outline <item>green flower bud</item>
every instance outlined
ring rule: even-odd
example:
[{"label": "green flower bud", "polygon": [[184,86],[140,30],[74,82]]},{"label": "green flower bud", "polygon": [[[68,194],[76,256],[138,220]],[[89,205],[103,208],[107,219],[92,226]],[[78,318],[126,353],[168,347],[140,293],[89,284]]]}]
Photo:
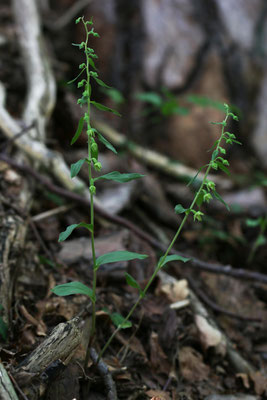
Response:
[{"label": "green flower bud", "polygon": [[203,198],[204,202],[208,202],[209,204],[209,202],[212,198],[212,195],[209,193],[205,193],[207,194],[204,194]]},{"label": "green flower bud", "polygon": [[102,166],[100,162],[96,162],[95,164],[94,162],[94,167],[96,171],[100,171],[102,167]]},{"label": "green flower bud", "polygon": [[91,154],[93,158],[98,159],[98,146],[96,142],[94,141],[95,142],[91,143]]},{"label": "green flower bud", "polygon": [[92,184],[89,188],[89,192],[93,195],[97,194],[96,193],[96,187],[93,185]]}]

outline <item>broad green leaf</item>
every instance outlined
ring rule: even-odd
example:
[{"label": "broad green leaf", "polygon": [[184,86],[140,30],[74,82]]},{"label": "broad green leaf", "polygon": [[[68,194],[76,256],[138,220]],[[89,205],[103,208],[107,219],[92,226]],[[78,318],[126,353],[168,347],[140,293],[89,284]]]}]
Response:
[{"label": "broad green leaf", "polygon": [[86,160],[86,158],[82,159],[81,159],[76,162],[77,163],[71,164],[71,178],[73,178],[79,174],[77,173],[79,173],[82,166]]},{"label": "broad green leaf", "polygon": [[95,177],[95,181],[101,179],[111,180],[123,183],[126,182],[144,177],[144,175],[137,173],[121,173],[117,171],[114,171],[96,178]]},{"label": "broad green leaf", "polygon": [[149,103],[157,107],[159,107],[163,104],[163,100],[162,100],[161,96],[154,92],[146,92],[144,93],[140,93],[136,95],[136,98],[141,101]]},{"label": "broad green leaf", "polygon": [[194,95],[191,95],[187,96],[187,101],[194,104],[204,107],[211,107],[219,110],[224,112],[225,110],[224,104],[218,101],[215,101],[208,97],[196,95],[192,94]]},{"label": "broad green leaf", "polygon": [[100,142],[105,145],[105,147],[112,151],[113,153],[117,154],[117,152],[113,145],[102,135],[97,131],[97,135]]},{"label": "broad green leaf", "polygon": [[102,89],[105,94],[115,103],[117,104],[121,104],[125,102],[125,100],[121,92],[118,90],[114,88],[112,88],[108,90],[104,90]]},{"label": "broad green leaf", "polygon": [[177,204],[174,209],[175,213],[178,214],[184,213],[188,210],[184,208],[181,204]]},{"label": "broad green leaf", "polygon": [[260,218],[256,219],[246,219],[246,225],[249,227],[256,227],[260,225]]},{"label": "broad green leaf", "polygon": [[65,231],[60,233],[58,242],[59,241],[60,242],[64,241],[70,236],[74,229],[78,228],[79,227],[84,227],[90,231],[91,233],[93,229],[91,224],[87,224],[87,223],[82,222],[78,224],[73,224],[67,227]]},{"label": "broad green leaf", "polygon": [[67,82],[67,84],[70,84],[75,82],[85,70],[87,68],[82,69],[82,71],[72,80]]},{"label": "broad green leaf", "polygon": [[125,277],[128,285],[134,288],[138,289],[140,295],[143,295],[143,292],[139,284],[131,275],[126,272],[125,273]]},{"label": "broad green leaf", "polygon": [[112,321],[116,327],[119,327],[119,325],[121,329],[126,329],[131,327],[132,325],[133,324],[129,321],[125,321],[124,323],[124,317],[118,313],[113,313],[109,314]]},{"label": "broad green leaf", "polygon": [[92,289],[85,285],[80,282],[75,281],[55,286],[51,291],[57,295],[60,296],[67,296],[75,294],[82,294],[87,295],[94,303],[95,301]]},{"label": "broad green leaf", "polygon": [[112,113],[118,116],[121,116],[121,114],[117,111],[108,107],[105,106],[99,103],[94,101],[90,101],[90,103],[96,107],[98,109],[103,111],[107,111]]},{"label": "broad green leaf", "polygon": [[163,257],[161,257],[158,263],[158,265],[160,265],[162,267],[168,263],[170,262],[177,261],[181,261],[185,263],[191,260],[189,259],[191,258],[187,258],[179,255],[171,255],[167,256],[163,262],[162,264]]},{"label": "broad green leaf", "polygon": [[144,259],[148,257],[147,255],[126,251],[116,251],[108,253],[107,253],[97,258],[96,263],[98,268],[101,265],[109,263],[117,262],[122,261],[129,261],[135,259]]},{"label": "broad green leaf", "polygon": [[220,193],[217,193],[214,189],[213,192],[212,192],[217,199],[223,204],[224,204],[228,211],[230,211],[230,207],[229,206],[223,199],[219,194]]}]

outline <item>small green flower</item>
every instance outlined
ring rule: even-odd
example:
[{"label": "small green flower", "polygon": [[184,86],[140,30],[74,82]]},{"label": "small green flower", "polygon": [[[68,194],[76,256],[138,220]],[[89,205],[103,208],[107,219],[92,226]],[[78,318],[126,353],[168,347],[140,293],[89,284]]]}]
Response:
[{"label": "small green flower", "polygon": [[201,220],[202,222],[202,216],[204,216],[204,212],[203,214],[201,211],[197,211],[194,213],[194,217],[193,218],[195,222],[196,220],[200,222]]},{"label": "small green flower", "polygon": [[207,180],[205,184],[208,190],[214,191],[215,189],[215,183],[213,181]]},{"label": "small green flower", "polygon": [[102,167],[102,166],[100,162],[96,162],[95,164],[94,162],[94,167],[96,171],[100,171]]},{"label": "small green flower", "polygon": [[208,202],[212,199],[212,195],[209,193],[205,193],[207,194],[204,194],[203,198],[204,202],[210,203]]}]

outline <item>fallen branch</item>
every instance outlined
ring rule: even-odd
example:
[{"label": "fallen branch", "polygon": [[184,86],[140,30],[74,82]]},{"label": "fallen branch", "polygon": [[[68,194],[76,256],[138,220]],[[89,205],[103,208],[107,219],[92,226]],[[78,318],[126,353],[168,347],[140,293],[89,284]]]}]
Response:
[{"label": "fallen branch", "polygon": [[48,20],[44,22],[45,27],[52,31],[57,31],[61,30],[67,26],[70,22],[73,22],[73,19],[87,6],[93,1],[91,0],[78,0],[59,18],[55,21],[52,21]]},{"label": "fallen branch", "polygon": [[61,323],[57,325],[49,336],[16,368],[13,374],[16,381],[22,388],[27,386],[27,390],[31,393],[30,383],[34,380],[35,382],[35,389],[39,386],[41,391],[45,389],[40,387],[44,384],[46,378],[41,376],[52,365],[59,360],[61,364],[67,365],[70,361],[82,340],[82,330],[80,326],[80,318],[77,317],[65,323]]},{"label": "fallen branch", "polygon": [[100,359],[98,363],[98,355],[94,348],[90,348],[90,356],[99,373],[103,380],[104,385],[105,385],[107,393],[107,399],[110,400],[117,400],[117,396],[116,387],[111,374],[106,364],[101,360]]}]

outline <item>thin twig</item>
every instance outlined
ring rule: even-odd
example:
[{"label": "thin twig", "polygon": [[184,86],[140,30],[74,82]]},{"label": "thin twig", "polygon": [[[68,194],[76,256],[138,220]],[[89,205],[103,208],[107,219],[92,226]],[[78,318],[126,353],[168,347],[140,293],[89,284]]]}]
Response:
[{"label": "thin twig", "polygon": [[44,24],[46,28],[52,31],[58,31],[62,29],[71,22],[73,22],[73,19],[79,14],[82,9],[89,5],[92,1],[93,0],[80,0],[75,2],[60,18],[59,18],[55,21],[45,21]]},{"label": "thin twig", "polygon": [[24,400],[29,400],[29,399],[21,389],[15,379],[12,375],[13,374],[9,373],[8,374],[13,384],[21,396]]},{"label": "thin twig", "polygon": [[0,147],[0,152],[4,151],[7,147],[9,145],[15,142],[15,141],[26,133],[30,131],[32,128],[36,126],[36,122],[34,120],[31,124],[21,129],[22,130],[13,136],[14,137],[9,138],[2,143]]},{"label": "thin twig", "polygon": [[90,351],[90,355],[93,362],[104,382],[105,386],[107,390],[107,399],[110,400],[116,400],[117,396],[116,387],[111,374],[107,366],[103,361],[102,359],[98,361],[98,355],[95,349],[91,347]]},{"label": "thin twig", "polygon": [[70,205],[63,205],[52,209],[38,214],[34,216],[30,219],[34,222],[40,221],[56,215],[61,213],[65,213],[65,212],[70,210],[70,209],[74,208],[74,205],[72,204],[68,204]]},{"label": "thin twig", "polygon": [[[259,281],[263,283],[267,283],[267,275],[252,271],[248,271],[241,269],[235,269],[230,265],[223,265],[207,262],[194,257],[189,256],[186,254],[172,250],[169,254],[177,254],[185,257],[189,257],[190,261],[185,265],[188,267],[194,268],[198,270],[202,270],[217,274],[221,274],[234,277],[233,278],[246,280]],[[51,191],[61,196],[74,201],[88,208],[89,202],[87,199],[75,193],[57,186],[54,184],[47,178],[35,171],[29,166],[25,164],[20,164],[9,158],[4,153],[0,154],[0,159],[4,161],[16,169],[32,176],[40,183],[46,187]],[[95,210],[98,215],[118,225],[125,227],[147,242],[153,247],[163,252],[166,251],[166,247],[147,233],[143,231],[130,221],[120,216],[110,214],[99,205],[95,205]]]}]

